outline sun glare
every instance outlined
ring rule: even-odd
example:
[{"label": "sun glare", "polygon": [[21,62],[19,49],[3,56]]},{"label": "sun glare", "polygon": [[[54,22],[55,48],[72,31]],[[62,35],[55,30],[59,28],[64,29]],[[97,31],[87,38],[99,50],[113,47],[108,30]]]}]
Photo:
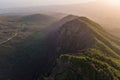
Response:
[{"label": "sun glare", "polygon": [[118,5],[116,6],[120,5],[120,0],[107,0],[107,4],[108,3],[111,5]]}]

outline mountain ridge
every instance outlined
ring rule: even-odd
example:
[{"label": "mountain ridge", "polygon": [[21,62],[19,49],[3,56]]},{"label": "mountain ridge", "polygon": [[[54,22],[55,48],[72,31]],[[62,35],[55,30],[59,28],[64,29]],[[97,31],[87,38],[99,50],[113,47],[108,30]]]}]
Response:
[{"label": "mountain ridge", "polygon": [[[53,42],[56,46],[55,46],[57,51],[60,55],[59,59],[57,60],[57,64],[56,66],[49,77],[50,80],[80,80],[78,79],[85,80],[119,80],[120,78],[120,63],[119,65],[120,59],[120,53],[119,55],[120,49],[120,45],[117,44],[114,40],[112,36],[103,29],[100,25],[93,21],[85,17],[78,17],[71,20],[69,20],[62,25],[59,27],[58,27],[57,31],[55,31],[52,33],[54,37]],[[64,20],[64,19],[65,18],[61,19]],[[68,18],[69,19],[69,15]]]}]

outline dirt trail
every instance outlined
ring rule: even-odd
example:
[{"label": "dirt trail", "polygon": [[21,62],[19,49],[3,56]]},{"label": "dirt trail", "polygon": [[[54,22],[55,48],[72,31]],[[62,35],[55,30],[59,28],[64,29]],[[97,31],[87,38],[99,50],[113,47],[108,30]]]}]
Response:
[{"label": "dirt trail", "polygon": [[0,44],[1,45],[9,41],[18,35],[18,33],[15,33],[13,36],[2,42]]}]

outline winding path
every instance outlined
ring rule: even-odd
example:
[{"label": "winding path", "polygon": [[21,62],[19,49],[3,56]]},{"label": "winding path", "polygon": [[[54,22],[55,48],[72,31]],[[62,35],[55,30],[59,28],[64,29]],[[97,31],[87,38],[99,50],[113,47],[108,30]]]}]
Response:
[{"label": "winding path", "polygon": [[1,45],[9,41],[18,35],[18,33],[15,33],[13,36],[2,42],[0,44]]}]

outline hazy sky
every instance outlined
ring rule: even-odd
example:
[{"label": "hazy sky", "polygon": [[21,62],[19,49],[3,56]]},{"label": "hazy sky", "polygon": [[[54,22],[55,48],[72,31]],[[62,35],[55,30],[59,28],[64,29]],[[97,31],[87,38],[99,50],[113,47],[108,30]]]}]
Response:
[{"label": "hazy sky", "polygon": [[29,6],[33,6],[46,5],[60,4],[68,4],[81,3],[90,1],[94,1],[92,0],[0,0],[0,8],[5,8],[12,7],[16,7]]}]

